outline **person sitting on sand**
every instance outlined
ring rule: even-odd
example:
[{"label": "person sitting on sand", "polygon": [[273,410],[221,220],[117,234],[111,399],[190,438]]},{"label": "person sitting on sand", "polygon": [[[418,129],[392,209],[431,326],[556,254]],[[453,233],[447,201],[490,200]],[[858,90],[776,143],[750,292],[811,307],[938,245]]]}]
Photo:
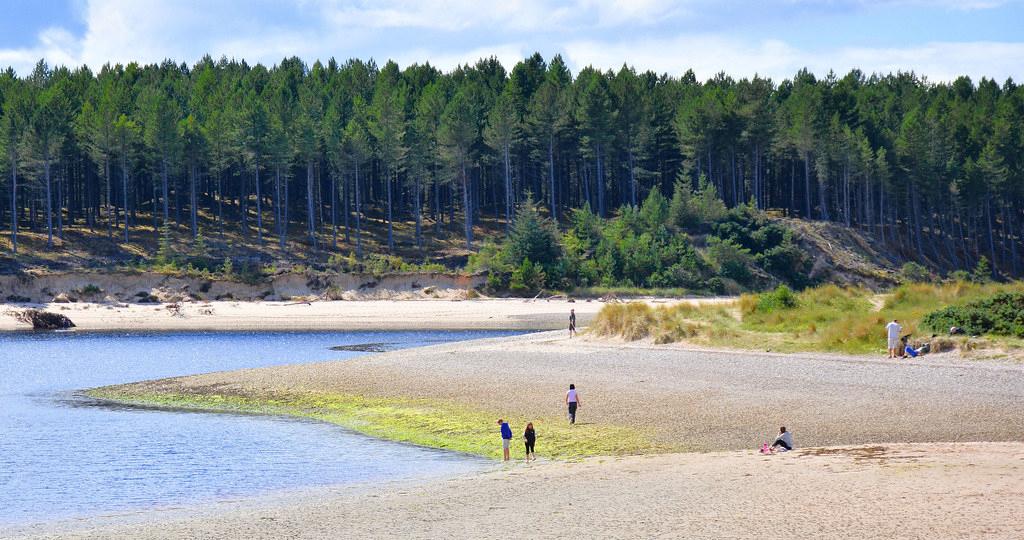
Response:
[{"label": "person sitting on sand", "polygon": [[536,433],[532,421],[526,425],[523,436],[525,444],[526,461],[530,461],[532,455],[532,459],[535,460],[535,449]]},{"label": "person sitting on sand", "polygon": [[503,461],[509,461],[510,457],[510,445],[513,435],[509,424],[502,419],[498,419],[497,423],[500,425],[500,431],[502,440],[503,456]]},{"label": "person sitting on sand", "polygon": [[570,384],[569,389],[566,395],[565,400],[568,407],[568,413],[570,424],[575,424],[577,410],[581,403],[574,384]]},{"label": "person sitting on sand", "polygon": [[902,327],[895,318],[892,321],[886,325],[889,358],[892,359],[896,358],[900,356],[899,337]]},{"label": "person sitting on sand", "polygon": [[771,450],[774,451],[776,447],[780,447],[784,449],[784,451],[789,451],[793,449],[793,441],[791,433],[787,431],[786,427],[780,427],[780,432],[777,438],[771,446]]},{"label": "person sitting on sand", "polygon": [[576,318],[575,314],[574,309],[571,308],[569,318],[569,337],[571,338],[576,335]]}]

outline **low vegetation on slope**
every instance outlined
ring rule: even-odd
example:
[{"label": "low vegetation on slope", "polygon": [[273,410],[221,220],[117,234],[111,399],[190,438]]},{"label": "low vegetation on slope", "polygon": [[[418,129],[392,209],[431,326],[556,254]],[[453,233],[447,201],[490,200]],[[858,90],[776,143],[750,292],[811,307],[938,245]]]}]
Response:
[{"label": "low vegetation on slope", "polygon": [[[970,333],[1017,335],[1012,324],[1021,324],[1020,305],[1013,300],[1024,296],[1024,283],[997,284],[958,281],[944,284],[915,283],[904,285],[885,295],[878,295],[865,289],[826,285],[795,292],[783,285],[767,293],[744,295],[734,303],[699,307],[688,304],[665,307],[653,307],[640,303],[614,304],[604,307],[591,326],[596,334],[634,340],[650,338],[659,343],[685,341],[697,344],[781,351],[826,351],[852,353],[884,353],[884,324],[898,318],[906,333],[918,339],[945,333],[957,320],[948,314],[972,313],[994,306],[1002,307],[990,310],[998,320],[1011,319],[1016,322],[1003,322],[975,328],[960,324]],[[1002,345],[1020,346],[1012,340],[999,339]],[[942,346],[955,346],[957,342],[949,341]],[[969,337],[957,338],[966,344]]]},{"label": "low vegetation on slope", "polygon": [[695,191],[678,182],[671,200],[654,189],[638,208],[623,206],[613,219],[602,219],[585,207],[572,213],[571,224],[563,234],[530,202],[521,207],[507,241],[489,243],[470,258],[468,271],[488,272],[490,290],[529,294],[543,289],[564,290],[595,287],[631,289],[671,289],[703,293],[731,293],[761,289],[783,282],[798,287],[810,284],[811,260],[796,244],[789,228],[770,219],[751,205],[742,204],[728,210],[719,199],[712,184],[705,182]]}]

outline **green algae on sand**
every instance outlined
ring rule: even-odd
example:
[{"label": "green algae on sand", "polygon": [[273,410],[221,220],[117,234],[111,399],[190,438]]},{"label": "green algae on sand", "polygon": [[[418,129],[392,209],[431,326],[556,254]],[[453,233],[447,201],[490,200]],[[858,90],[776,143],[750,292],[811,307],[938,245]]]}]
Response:
[{"label": "green algae on sand", "polygon": [[[498,459],[501,454],[496,418],[503,417],[518,431],[528,422],[533,422],[538,432],[537,447],[541,456],[557,459],[571,459],[597,455],[622,455],[656,453],[671,450],[654,442],[652,437],[638,430],[624,427],[594,424],[569,425],[564,417],[523,418],[498,412],[471,409],[456,403],[423,399],[369,397],[351,394],[280,394],[264,397],[211,393],[177,393],[137,390],[131,385],[96,388],[85,393],[91,397],[131,405],[204,411],[290,416],[325,421],[372,437]],[[513,456],[523,453],[522,444],[512,444]]]}]

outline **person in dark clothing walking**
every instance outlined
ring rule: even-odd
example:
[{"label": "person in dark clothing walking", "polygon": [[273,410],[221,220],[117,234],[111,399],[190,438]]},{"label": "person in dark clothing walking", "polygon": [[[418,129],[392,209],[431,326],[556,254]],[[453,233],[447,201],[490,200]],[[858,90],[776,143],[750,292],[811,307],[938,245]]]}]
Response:
[{"label": "person in dark clothing walking", "polygon": [[571,308],[569,318],[569,337],[571,338],[576,335],[576,318],[575,314],[574,309]]},{"label": "person in dark clothing walking", "polygon": [[526,425],[523,436],[525,444],[526,461],[530,461],[532,455],[532,459],[535,460],[535,448],[536,434],[532,422]]},{"label": "person in dark clothing walking", "polygon": [[568,411],[570,424],[575,424],[577,410],[581,403],[574,384],[570,384],[565,400],[568,407]]}]

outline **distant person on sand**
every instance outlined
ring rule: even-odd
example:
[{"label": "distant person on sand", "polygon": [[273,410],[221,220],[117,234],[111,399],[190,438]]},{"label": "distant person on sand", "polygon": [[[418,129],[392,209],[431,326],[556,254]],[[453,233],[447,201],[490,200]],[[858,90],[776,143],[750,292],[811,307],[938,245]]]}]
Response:
[{"label": "distant person on sand", "polygon": [[568,412],[570,424],[575,424],[577,410],[580,405],[580,400],[574,384],[570,384],[565,400],[568,407]]},{"label": "distant person on sand", "polygon": [[900,352],[900,335],[902,328],[897,319],[894,319],[886,325],[889,358],[892,359],[896,358],[901,355]]},{"label": "distant person on sand", "polygon": [[569,317],[569,334],[570,338],[576,335],[576,318],[575,314],[574,309],[571,309]]},{"label": "distant person on sand", "polygon": [[777,438],[771,446],[771,450],[774,451],[778,447],[782,447],[785,451],[789,451],[793,449],[793,441],[791,433],[787,431],[786,427],[780,427],[780,432]]},{"label": "distant person on sand", "polygon": [[509,424],[502,419],[498,419],[497,423],[500,425],[500,431],[502,440],[503,456],[504,461],[509,461],[510,445],[513,435]]},{"label": "distant person on sand", "polygon": [[532,455],[532,459],[536,460],[534,451],[535,449],[536,434],[532,422],[526,425],[523,436],[525,444],[526,460],[530,461]]}]

